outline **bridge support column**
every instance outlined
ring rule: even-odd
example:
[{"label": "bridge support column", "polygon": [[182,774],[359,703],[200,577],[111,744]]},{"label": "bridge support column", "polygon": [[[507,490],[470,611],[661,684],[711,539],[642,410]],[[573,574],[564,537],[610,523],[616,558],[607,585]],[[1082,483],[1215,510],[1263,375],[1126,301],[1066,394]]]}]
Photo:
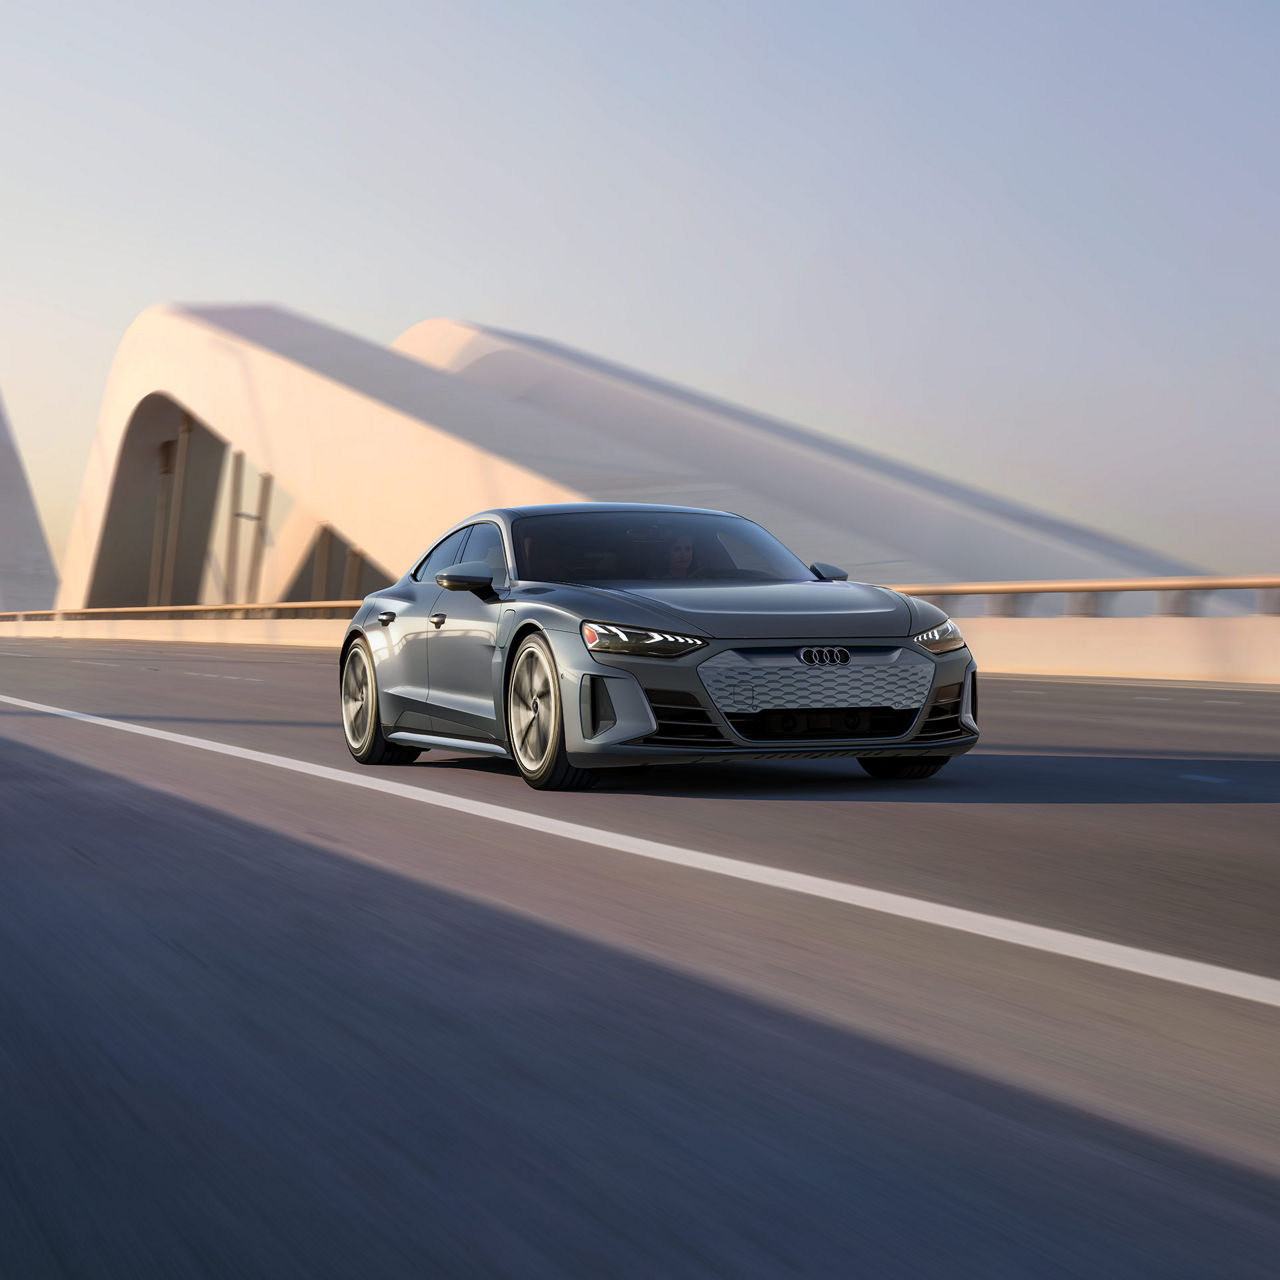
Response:
[{"label": "bridge support column", "polygon": [[239,522],[243,515],[240,510],[243,482],[244,460],[245,456],[242,451],[236,451],[232,455],[228,484],[227,523],[224,581],[224,603],[229,604],[237,603],[239,540]]},{"label": "bridge support column", "polygon": [[254,536],[245,594],[245,603],[254,603],[258,601],[265,550],[273,484],[272,474],[264,472],[260,477],[258,511],[255,520]]},{"label": "bridge support column", "polygon": [[1021,616],[1024,612],[1026,604],[1033,597],[1011,593],[999,593],[986,596],[987,603],[986,610],[988,616],[1009,618]]},{"label": "bridge support column", "polygon": [[188,455],[193,424],[191,417],[184,412],[178,438],[172,481],[172,496],[169,508],[168,528],[164,556],[164,563],[158,603],[162,605],[172,604],[174,576],[178,552],[178,543]]},{"label": "bridge support column", "polygon": [[1064,606],[1064,616],[1085,617],[1096,617],[1100,615],[1100,592],[1075,592],[1066,594]]},{"label": "bridge support column", "polygon": [[1185,590],[1172,590],[1159,592],[1156,611],[1159,616],[1176,617],[1183,617],[1192,615],[1191,598],[1190,593]]},{"label": "bridge support column", "polygon": [[174,441],[164,441],[159,447],[159,477],[151,552],[147,604],[151,606],[159,605],[160,601],[167,530],[173,482],[174,458]]}]

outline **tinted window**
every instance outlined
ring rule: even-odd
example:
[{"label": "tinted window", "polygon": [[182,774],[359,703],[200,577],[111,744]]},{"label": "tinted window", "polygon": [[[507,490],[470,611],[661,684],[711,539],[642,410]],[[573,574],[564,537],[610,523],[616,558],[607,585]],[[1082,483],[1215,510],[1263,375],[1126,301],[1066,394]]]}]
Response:
[{"label": "tinted window", "polygon": [[492,571],[495,583],[505,584],[507,577],[507,567],[506,556],[500,529],[495,525],[487,522],[478,524],[472,527],[472,535],[466,546],[465,557],[467,562],[474,562],[478,561],[486,563]]},{"label": "tinted window", "polygon": [[525,517],[513,522],[517,575],[522,580],[593,583],[652,580],[733,581],[788,581],[813,580],[813,574],[795,555],[759,526],[743,518],[699,513],[589,512]]},{"label": "tinted window", "polygon": [[413,575],[416,580],[429,582],[434,581],[435,574],[462,561],[463,546],[472,528],[467,527],[448,536],[433,548],[419,565]]}]

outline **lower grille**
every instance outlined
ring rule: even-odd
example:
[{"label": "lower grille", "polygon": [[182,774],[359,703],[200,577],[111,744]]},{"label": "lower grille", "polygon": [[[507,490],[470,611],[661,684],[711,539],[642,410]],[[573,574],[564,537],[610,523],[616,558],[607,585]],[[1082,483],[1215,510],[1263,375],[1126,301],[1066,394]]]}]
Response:
[{"label": "lower grille", "polygon": [[956,737],[966,732],[960,721],[963,692],[962,683],[939,687],[920,731],[913,740],[917,742]]},{"label": "lower grille", "polygon": [[709,713],[694,695],[682,691],[645,689],[646,694],[657,724],[656,730],[641,740],[646,744],[666,746],[709,745],[723,745],[726,739],[713,722]]},{"label": "lower grille", "polygon": [[736,732],[745,739],[756,741],[808,740],[900,737],[908,732],[918,713],[915,709],[897,709],[889,707],[854,707],[848,708],[796,709],[769,709],[753,713],[730,713],[726,717]]}]

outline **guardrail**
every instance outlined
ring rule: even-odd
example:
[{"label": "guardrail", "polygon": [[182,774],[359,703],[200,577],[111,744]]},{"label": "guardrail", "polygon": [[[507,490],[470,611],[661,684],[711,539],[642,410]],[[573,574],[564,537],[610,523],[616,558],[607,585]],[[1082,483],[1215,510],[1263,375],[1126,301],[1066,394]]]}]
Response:
[{"label": "guardrail", "polygon": [[282,602],[263,604],[147,606],[137,606],[70,610],[47,610],[0,613],[0,622],[46,622],[106,620],[255,619],[311,618],[316,619],[351,617],[363,601],[348,601]]},{"label": "guardrail", "polygon": [[1061,580],[900,585],[894,589],[930,600],[951,597],[984,597],[987,616],[1015,617],[1037,596],[1064,595],[1064,613],[1069,616],[1090,617],[1103,616],[1103,597],[1135,593],[1156,593],[1155,615],[1176,617],[1193,616],[1198,598],[1217,591],[1253,591],[1253,613],[1280,615],[1280,575],[1246,575],[1242,576],[1194,576],[1133,579]]},{"label": "guardrail", "polygon": [[[910,584],[897,588],[933,600],[959,617],[966,638],[983,671],[1030,676],[1181,680],[1280,687],[1280,576],[1203,577],[1141,579]],[[336,652],[346,623],[361,603],[352,599],[287,603],[156,606],[0,613],[0,637],[23,641],[50,639],[202,644],[276,645]],[[1234,605],[1229,611],[1201,607],[1213,592],[1240,593],[1221,597]],[[1107,599],[1124,595],[1133,597],[1112,616],[1102,617]],[[974,614],[959,598],[968,597],[986,612]]]},{"label": "guardrail", "polygon": [[[1064,613],[1070,616],[1093,617],[1103,615],[1103,597],[1133,593],[1157,593],[1155,614],[1162,616],[1192,616],[1199,597],[1218,591],[1253,591],[1253,613],[1280,615],[1280,575],[1248,575],[1078,580],[912,584],[895,586],[896,590],[928,599],[955,597],[984,597],[987,616],[1016,617],[1031,599],[1042,596],[1066,596]],[[337,618],[352,615],[362,602],[357,600],[219,605],[144,606],[0,613],[0,622],[88,621],[95,619],[232,619]]]}]

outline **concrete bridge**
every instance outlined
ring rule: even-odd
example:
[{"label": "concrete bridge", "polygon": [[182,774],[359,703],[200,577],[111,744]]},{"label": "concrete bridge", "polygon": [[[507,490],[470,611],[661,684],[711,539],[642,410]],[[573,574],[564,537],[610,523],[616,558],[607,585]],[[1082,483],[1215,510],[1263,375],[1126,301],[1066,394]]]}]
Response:
[{"label": "concrete bridge", "polygon": [[125,334],[111,371],[65,559],[58,602],[61,608],[319,600],[355,597],[402,572],[437,531],[473,511],[494,506],[577,499],[673,502],[734,510],[758,520],[809,559],[825,559],[875,581],[1123,577],[1196,572],[1188,565],[856,448],[716,401],[553,344],[449,321],[431,321],[410,329],[388,349],[274,307],[168,307],[147,310]]}]

